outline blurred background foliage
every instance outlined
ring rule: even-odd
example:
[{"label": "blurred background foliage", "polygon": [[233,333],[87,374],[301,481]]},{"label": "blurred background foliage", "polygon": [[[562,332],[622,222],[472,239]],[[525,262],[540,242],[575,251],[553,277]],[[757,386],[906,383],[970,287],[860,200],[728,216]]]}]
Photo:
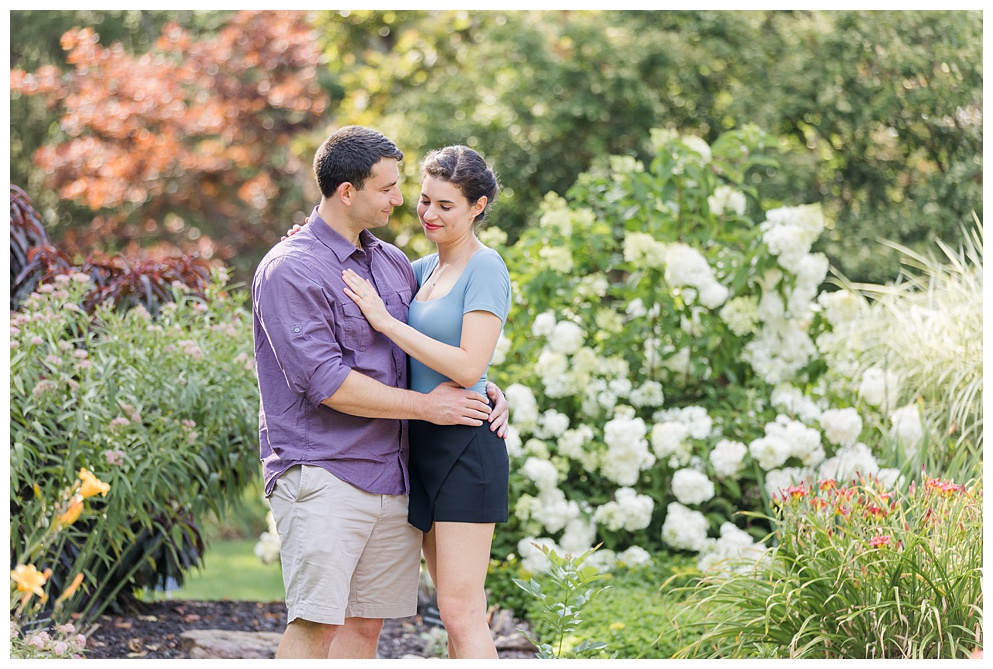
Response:
[{"label": "blurred background foliage", "polygon": [[[611,153],[646,158],[648,129],[666,127],[711,141],[725,131],[753,124],[776,137],[779,167],[757,172],[770,208],[785,202],[822,203],[830,226],[818,244],[838,270],[854,281],[886,282],[898,274],[899,256],[882,238],[919,250],[938,238],[954,245],[975,211],[982,218],[982,13],[978,11],[370,11],[268,12],[107,10],[103,11],[11,11],[11,179],[35,200],[53,239],[71,253],[98,247],[135,254],[195,253],[231,264],[237,278],[248,279],[258,260],[292,222],[301,222],[318,199],[309,167],[314,150],[333,127],[350,123],[373,125],[395,139],[406,154],[404,192],[409,204],[416,197],[418,160],[430,148],[461,142],[477,148],[496,166],[505,189],[491,223],[507,230],[510,244],[537,221],[538,204],[549,190],[562,194],[580,173]],[[412,205],[399,209],[387,236],[415,256],[424,250]],[[73,27],[91,27],[100,41],[82,49],[83,38],[62,39]],[[142,153],[138,139],[144,129],[158,142]],[[117,115],[123,128],[107,128],[107,115]],[[120,192],[118,199],[91,195]]]}]

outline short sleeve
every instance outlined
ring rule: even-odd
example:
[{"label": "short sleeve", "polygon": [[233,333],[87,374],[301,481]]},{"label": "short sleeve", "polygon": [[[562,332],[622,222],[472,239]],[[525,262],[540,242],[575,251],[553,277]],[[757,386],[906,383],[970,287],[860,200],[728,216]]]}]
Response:
[{"label": "short sleeve", "polygon": [[467,270],[471,272],[468,278],[464,301],[463,314],[473,311],[485,311],[496,314],[504,323],[508,315],[511,301],[511,286],[508,270],[502,258],[497,252],[488,249],[478,253],[472,260]]}]

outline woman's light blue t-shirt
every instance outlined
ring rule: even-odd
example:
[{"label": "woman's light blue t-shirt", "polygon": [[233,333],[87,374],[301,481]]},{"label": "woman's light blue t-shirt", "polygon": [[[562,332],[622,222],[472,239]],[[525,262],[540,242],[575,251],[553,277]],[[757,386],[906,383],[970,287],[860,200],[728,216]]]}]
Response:
[{"label": "woman's light blue t-shirt", "polygon": [[[424,302],[415,299],[411,301],[408,313],[408,325],[434,339],[456,347],[460,346],[461,340],[463,315],[469,312],[483,310],[497,315],[504,324],[509,311],[511,294],[509,273],[501,256],[492,249],[484,248],[476,252],[470,259],[461,275],[447,295]],[[409,379],[411,389],[426,393],[450,379],[410,357],[410,372]],[[436,253],[414,261],[413,267],[419,287],[427,279],[438,264],[438,255]],[[486,371],[471,389],[485,395]]]}]

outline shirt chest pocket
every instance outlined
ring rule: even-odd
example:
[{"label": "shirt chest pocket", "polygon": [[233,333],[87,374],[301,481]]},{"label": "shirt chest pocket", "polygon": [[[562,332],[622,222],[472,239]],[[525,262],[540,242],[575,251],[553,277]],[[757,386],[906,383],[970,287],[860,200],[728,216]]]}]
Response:
[{"label": "shirt chest pocket", "polygon": [[388,312],[395,318],[400,321],[406,323],[407,321],[409,305],[412,297],[412,291],[408,288],[404,288],[396,291],[390,291],[384,299]]},{"label": "shirt chest pocket", "polygon": [[[341,343],[344,347],[353,351],[364,351],[374,344],[379,334],[371,326],[359,307],[353,302],[344,300],[341,304],[342,314],[342,339]],[[389,313],[396,319],[406,323],[409,303],[413,292],[408,288],[399,290],[389,291],[384,298],[384,302]]]}]

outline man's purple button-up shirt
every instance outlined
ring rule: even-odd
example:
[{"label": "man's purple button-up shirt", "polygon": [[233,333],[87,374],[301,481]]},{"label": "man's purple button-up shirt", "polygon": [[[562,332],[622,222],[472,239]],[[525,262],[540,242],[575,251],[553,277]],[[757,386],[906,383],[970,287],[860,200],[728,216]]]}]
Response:
[{"label": "man's purple button-up shirt", "polygon": [[407,421],[355,417],[335,410],[321,403],[336,393],[351,369],[393,387],[407,388],[407,358],[403,351],[371,327],[356,304],[343,293],[342,269],[349,268],[373,283],[393,316],[406,323],[408,305],[418,286],[408,259],[400,250],[363,230],[360,236],[362,248],[356,248],[318,216],[316,207],[304,229],[276,245],[260,262],[253,281],[254,341],[260,396],[259,433],[266,494],[271,494],[278,476],[297,463],[319,466],[358,488],[374,494],[405,494],[409,491]]}]

